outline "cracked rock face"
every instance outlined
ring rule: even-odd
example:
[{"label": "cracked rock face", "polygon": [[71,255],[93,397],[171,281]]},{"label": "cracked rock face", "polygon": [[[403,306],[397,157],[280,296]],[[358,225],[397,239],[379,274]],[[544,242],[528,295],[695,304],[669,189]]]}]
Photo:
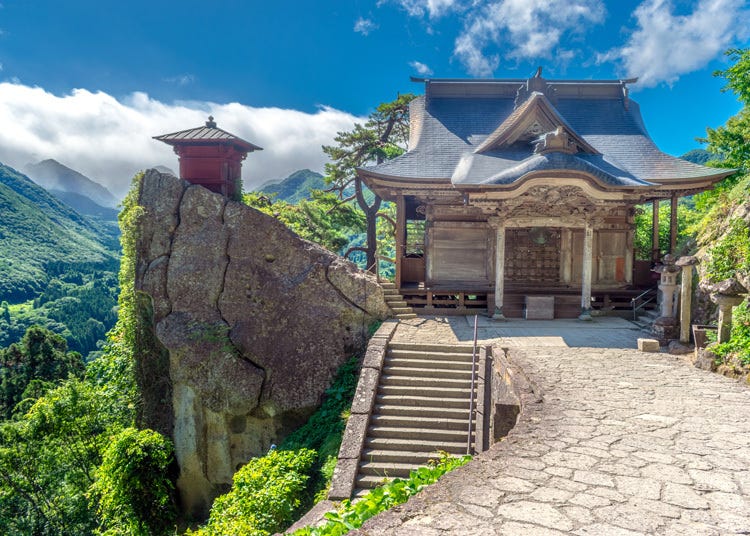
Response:
[{"label": "cracked rock face", "polygon": [[[151,298],[157,344],[167,349],[170,393],[144,391],[145,406],[171,413],[171,419],[153,419],[171,423],[172,430],[160,430],[172,436],[180,469],[178,484],[185,513],[198,518],[205,516],[213,498],[230,487],[233,473],[251,457],[261,455],[307,418],[319,403],[337,368],[365,343],[368,325],[388,314],[382,291],[374,277],[321,247],[301,239],[273,218],[169,175],[149,170],[143,179],[138,203],[144,208],[136,250],[136,289]],[[141,383],[145,385],[159,372],[148,355],[138,355]]]}]

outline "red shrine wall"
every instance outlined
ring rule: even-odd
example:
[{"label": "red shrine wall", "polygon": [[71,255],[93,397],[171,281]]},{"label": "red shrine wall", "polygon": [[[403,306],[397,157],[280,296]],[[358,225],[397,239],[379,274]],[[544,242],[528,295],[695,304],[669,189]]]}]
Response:
[{"label": "red shrine wall", "polygon": [[241,177],[241,164],[246,154],[237,151],[231,147],[219,145],[211,146],[183,146],[178,149],[180,165],[180,177],[193,184],[199,184],[214,192],[221,193],[231,197],[235,194],[236,186]]}]

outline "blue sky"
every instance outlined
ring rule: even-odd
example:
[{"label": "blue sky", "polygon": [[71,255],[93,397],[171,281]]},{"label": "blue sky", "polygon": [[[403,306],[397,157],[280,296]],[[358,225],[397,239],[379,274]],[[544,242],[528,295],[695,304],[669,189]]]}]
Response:
[{"label": "blue sky", "polygon": [[704,134],[706,126],[719,126],[740,109],[734,95],[721,93],[722,81],[711,76],[712,70],[726,68],[724,49],[749,45],[750,9],[744,0],[654,0],[632,1],[575,0],[380,0],[263,2],[257,1],[82,1],[0,0],[0,121],[14,126],[0,135],[0,160],[18,167],[31,160],[54,157],[123,193],[134,170],[160,163],[176,167],[176,159],[168,149],[151,140],[151,136],[196,125],[212,112],[221,126],[267,149],[247,159],[245,185],[281,178],[300,166],[321,170],[324,160],[319,146],[369,112],[377,103],[394,98],[398,92],[421,92],[421,85],[410,82],[409,76],[528,78],[540,64],[546,78],[604,78],[641,77],[631,96],[640,103],[649,132],[663,151],[678,155],[699,146],[693,139]]}]

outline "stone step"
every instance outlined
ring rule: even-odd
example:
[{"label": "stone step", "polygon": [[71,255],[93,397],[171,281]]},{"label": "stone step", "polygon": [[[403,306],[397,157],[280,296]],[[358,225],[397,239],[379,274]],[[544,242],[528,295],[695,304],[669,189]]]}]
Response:
[{"label": "stone step", "polygon": [[362,453],[361,458],[362,462],[395,463],[402,463],[409,464],[414,467],[425,465],[431,460],[435,460],[440,458],[439,452],[435,451],[431,452],[404,450],[380,449],[365,449]]},{"label": "stone step", "polygon": [[413,427],[391,426],[382,426],[378,425],[372,426],[368,429],[368,437],[375,438],[407,439],[418,441],[439,441],[449,443],[466,442],[468,427],[468,423],[462,423],[466,425],[463,430],[441,429],[434,429],[421,426],[421,423],[413,423]]},{"label": "stone step", "polygon": [[390,376],[405,376],[415,378],[450,379],[457,380],[471,380],[472,373],[471,366],[467,368],[461,369],[442,367],[438,368],[416,367],[410,367],[399,365],[392,365],[386,362],[386,366],[383,367],[382,374]]},{"label": "stone step", "polygon": [[470,401],[468,396],[453,398],[447,398],[443,396],[420,396],[411,394],[401,395],[389,395],[377,395],[376,400],[376,404],[383,405],[393,405],[412,408],[419,407],[432,407],[436,405],[446,409],[461,409],[468,410],[470,406]]},{"label": "stone step", "polygon": [[403,313],[405,314],[401,314],[395,315],[395,318],[399,320],[404,319],[408,319],[417,318],[417,314],[415,313]]},{"label": "stone step", "polygon": [[468,420],[455,418],[441,417],[422,417],[416,418],[412,416],[390,415],[378,415],[376,414],[371,416],[370,423],[370,427],[401,427],[408,428],[417,427],[421,429],[428,429],[436,431],[442,431],[455,430],[461,432],[465,435],[468,429]]},{"label": "stone step", "polygon": [[401,405],[379,404],[375,406],[373,413],[380,415],[391,415],[417,418],[430,417],[436,418],[441,417],[445,417],[455,419],[462,419],[468,422],[469,414],[469,405],[467,400],[466,408],[449,408],[439,405],[441,401],[433,399],[434,406],[411,406]]},{"label": "stone step", "polygon": [[472,353],[452,352],[421,351],[396,349],[391,348],[389,343],[387,354],[387,359],[404,359],[430,361],[441,361],[465,363],[470,366],[472,359]]},{"label": "stone step", "polygon": [[385,385],[381,383],[377,392],[378,395],[412,395],[426,397],[436,397],[459,398],[464,397],[467,401],[469,398],[470,385],[465,388],[433,386],[397,385]]},{"label": "stone step", "polygon": [[389,305],[389,306],[393,313],[397,315],[413,313],[413,310],[409,307],[394,307]]},{"label": "stone step", "polygon": [[460,441],[450,441],[427,439],[398,438],[380,437],[367,438],[365,444],[366,448],[374,450],[415,451],[430,453],[436,453],[440,451],[444,451],[456,455],[462,455],[466,453],[467,442],[465,435]]},{"label": "stone step", "polygon": [[391,479],[381,476],[366,475],[358,474],[355,483],[356,489],[364,492],[358,495],[360,497],[364,495],[372,489],[381,485],[385,483],[386,481]]},{"label": "stone step", "polygon": [[448,360],[446,359],[440,360],[418,357],[419,358],[409,357],[387,357],[384,364],[389,367],[422,368],[427,368],[431,370],[435,370],[439,369],[446,370],[467,371],[471,372],[471,360]]},{"label": "stone step", "polygon": [[389,345],[389,349],[394,350],[405,350],[419,352],[461,353],[467,353],[471,355],[473,350],[472,345],[456,345],[434,344],[419,344],[399,342],[391,342]]},{"label": "stone step", "polygon": [[416,469],[420,464],[392,462],[370,462],[366,461],[360,463],[359,468],[360,475],[367,476],[373,476],[383,478],[408,478],[411,471]]},{"label": "stone step", "polygon": [[442,378],[429,377],[407,376],[387,374],[382,374],[380,380],[380,386],[398,386],[425,387],[440,388],[465,389],[467,396],[471,386],[471,382],[470,377],[464,379]]},{"label": "stone step", "polygon": [[381,281],[383,282],[379,282],[380,286],[385,290],[386,289],[396,289],[396,287],[395,283],[387,281]]},{"label": "stone step", "polygon": [[386,296],[385,299],[386,303],[391,307],[408,307],[407,301],[404,301],[400,295],[392,295],[390,296]]}]

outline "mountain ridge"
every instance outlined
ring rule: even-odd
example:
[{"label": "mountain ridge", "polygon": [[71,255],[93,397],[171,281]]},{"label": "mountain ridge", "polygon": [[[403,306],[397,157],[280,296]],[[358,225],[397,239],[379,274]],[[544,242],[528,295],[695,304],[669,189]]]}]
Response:
[{"label": "mountain ridge", "polygon": [[15,302],[34,297],[44,290],[51,277],[71,267],[91,267],[116,266],[118,259],[116,234],[111,227],[90,220],[59,200],[29,178],[13,168],[0,163],[0,299]]},{"label": "mountain ridge", "polygon": [[117,207],[118,201],[115,197],[106,187],[75,170],[53,159],[47,159],[34,164],[27,164],[22,171],[32,180],[46,189],[78,194],[87,197],[97,204],[107,208]]},{"label": "mountain ridge", "polygon": [[291,204],[296,204],[303,199],[311,199],[310,191],[314,189],[325,189],[326,185],[322,174],[307,169],[303,169],[295,172],[280,181],[269,181],[258,187],[255,191],[271,195],[275,195],[277,200],[285,201]]}]

